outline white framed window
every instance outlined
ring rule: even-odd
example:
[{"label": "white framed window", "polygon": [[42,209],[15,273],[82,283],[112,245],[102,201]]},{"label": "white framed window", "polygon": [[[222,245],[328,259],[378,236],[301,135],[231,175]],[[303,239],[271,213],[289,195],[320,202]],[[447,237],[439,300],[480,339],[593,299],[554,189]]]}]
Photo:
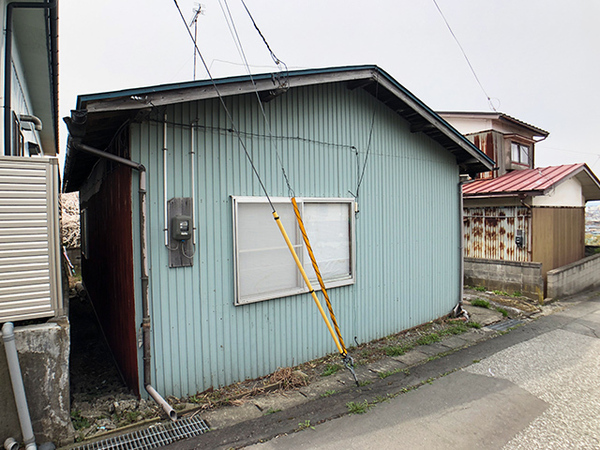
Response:
[{"label": "white framed window", "polygon": [[[307,288],[273,217],[271,207],[265,197],[242,197],[232,196],[236,305],[240,305],[307,292]],[[331,288],[355,283],[354,262],[354,199],[340,198],[296,198],[311,245],[327,288]],[[297,225],[293,207],[289,198],[272,198],[271,200],[276,209],[300,260],[314,288],[318,288],[318,283],[300,231]]]},{"label": "white framed window", "polygon": [[526,145],[516,142],[511,142],[511,160],[516,163],[525,165],[529,165],[529,161],[530,147]]}]

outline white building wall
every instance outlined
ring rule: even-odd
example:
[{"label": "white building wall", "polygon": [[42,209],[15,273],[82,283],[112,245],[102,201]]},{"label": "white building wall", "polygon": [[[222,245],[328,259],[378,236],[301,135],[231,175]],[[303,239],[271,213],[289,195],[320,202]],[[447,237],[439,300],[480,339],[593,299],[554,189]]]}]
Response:
[{"label": "white building wall", "polygon": [[561,183],[547,193],[546,195],[542,196],[533,197],[533,206],[571,207],[585,207],[585,200],[583,196],[581,184],[574,177]]}]

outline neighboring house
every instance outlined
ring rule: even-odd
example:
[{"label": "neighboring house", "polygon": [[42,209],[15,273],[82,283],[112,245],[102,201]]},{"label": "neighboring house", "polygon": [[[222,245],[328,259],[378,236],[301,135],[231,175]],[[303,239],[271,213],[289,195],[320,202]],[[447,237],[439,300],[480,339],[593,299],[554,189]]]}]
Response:
[{"label": "neighboring house", "polygon": [[[80,192],[82,218],[83,278],[122,373],[131,387],[140,392],[150,379],[160,394],[181,396],[274,372],[279,367],[295,365],[337,350],[304,287],[239,140],[244,144],[306,267],[310,267],[291,209],[288,188],[282,174],[282,165],[300,204],[345,340],[369,341],[446,315],[461,300],[460,205],[459,175],[491,170],[493,162],[385,72],[374,65],[289,72],[280,79],[270,74],[219,79],[214,82],[199,81],[80,96],[72,119],[63,190]],[[144,244],[137,188],[146,206],[147,240]],[[143,275],[143,248],[148,257],[149,281]],[[229,121],[217,95],[221,96],[235,122]],[[144,310],[144,285],[148,284],[148,317]],[[142,323],[150,326],[150,342],[145,342]],[[127,160],[108,159],[99,149]],[[261,105],[270,123],[270,131],[262,117]]]},{"label": "neighboring house", "polygon": [[495,112],[439,112],[438,114],[471,141],[491,159],[497,163],[494,171],[478,174],[476,178],[496,178],[515,170],[525,170],[535,167],[535,144],[547,138],[548,132],[503,113]]},{"label": "neighboring house", "polygon": [[514,171],[493,180],[478,180],[463,187],[465,211],[465,256],[467,257],[542,262],[542,277],[551,270],[582,259],[585,255],[585,202],[600,199],[600,182],[585,163]]},{"label": "neighboring house", "polygon": [[[30,414],[36,441],[68,442],[73,433],[70,418],[68,371],[69,345],[69,328],[62,294],[59,213],[58,125],[58,23],[57,2],[0,2],[3,24],[2,49],[4,57],[2,64],[3,111],[0,131],[4,148],[0,156],[0,324],[14,321],[14,332],[27,399],[31,406]],[[5,352],[4,344],[0,342],[0,442],[9,437],[22,439]]]},{"label": "neighboring house", "polygon": [[547,132],[501,113],[479,113],[445,112],[440,114],[489,156],[497,161],[498,170],[463,185],[464,201],[464,257],[470,258],[523,262],[541,263],[541,278],[545,279],[548,271],[577,261],[585,257],[585,202],[600,199],[600,182],[586,164],[579,164],[534,168],[536,142],[548,136]]}]

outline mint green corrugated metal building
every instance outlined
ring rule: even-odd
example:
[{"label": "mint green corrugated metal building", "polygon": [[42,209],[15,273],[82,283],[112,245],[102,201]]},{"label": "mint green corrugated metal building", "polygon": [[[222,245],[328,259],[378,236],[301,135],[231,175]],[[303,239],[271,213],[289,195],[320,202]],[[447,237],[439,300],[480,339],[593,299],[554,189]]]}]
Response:
[{"label": "mint green corrugated metal building", "polygon": [[[138,173],[125,166],[78,150],[78,142],[143,164],[147,178],[147,246],[149,277],[148,290],[152,384],[163,395],[185,395],[259,376],[337,351],[310,296],[297,281],[297,273],[288,267],[292,258],[280,249],[284,245],[241,144],[245,145],[287,228],[303,254],[301,242],[289,211],[289,190],[281,170],[283,166],[303,210],[332,287],[329,291],[346,342],[372,340],[444,316],[458,303],[461,293],[461,215],[459,174],[489,170],[494,163],[420,101],[376,65],[291,72],[281,80],[268,74],[163,86],[81,96],[76,108],[87,111],[86,132],[76,137],[71,134],[65,174],[65,191],[79,190],[85,218],[83,277],[125,378],[136,389],[142,381],[142,291],[139,226]],[[191,240],[173,240],[173,229],[190,225]],[[232,125],[217,95],[216,87],[233,119]],[[269,124],[262,118],[259,96]]]}]

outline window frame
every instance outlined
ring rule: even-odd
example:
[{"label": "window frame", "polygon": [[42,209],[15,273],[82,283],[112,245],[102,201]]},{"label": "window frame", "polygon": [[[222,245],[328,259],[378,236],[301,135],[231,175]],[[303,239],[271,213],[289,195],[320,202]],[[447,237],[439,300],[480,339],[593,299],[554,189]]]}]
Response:
[{"label": "window frame", "polygon": [[[512,140],[510,142],[510,158],[512,163],[521,165],[529,167],[531,163],[531,156],[532,146],[528,143],[524,143]],[[516,146],[519,158],[518,160],[515,160],[513,156],[513,146]],[[523,148],[527,149],[526,157],[527,155],[527,161],[524,162],[520,159],[523,155]]]},{"label": "window frame", "polygon": [[[242,298],[240,292],[240,271],[239,242],[239,215],[238,208],[240,204],[268,204],[267,197],[241,196],[231,196],[232,206],[234,281],[234,305],[239,306],[301,294],[309,292],[300,273],[295,264],[296,286],[269,292],[263,292]],[[305,204],[342,204],[348,206],[349,227],[349,275],[332,279],[324,279],[325,285],[327,289],[356,284],[356,271],[355,267],[356,255],[355,219],[354,208],[355,198],[321,197],[296,197],[302,218],[305,219],[304,208]],[[298,257],[305,268],[307,264],[311,264],[309,259],[305,260],[305,245],[296,221],[294,219],[294,226],[288,223],[284,224],[287,232],[293,243],[295,239],[298,244],[294,245]],[[271,201],[276,207],[283,204],[291,206],[291,199],[287,197],[271,197]],[[314,290],[319,291],[320,287],[316,279],[311,278],[309,273],[309,279]],[[289,249],[281,237],[282,243],[288,253]],[[311,245],[315,245],[311,240]]]}]

